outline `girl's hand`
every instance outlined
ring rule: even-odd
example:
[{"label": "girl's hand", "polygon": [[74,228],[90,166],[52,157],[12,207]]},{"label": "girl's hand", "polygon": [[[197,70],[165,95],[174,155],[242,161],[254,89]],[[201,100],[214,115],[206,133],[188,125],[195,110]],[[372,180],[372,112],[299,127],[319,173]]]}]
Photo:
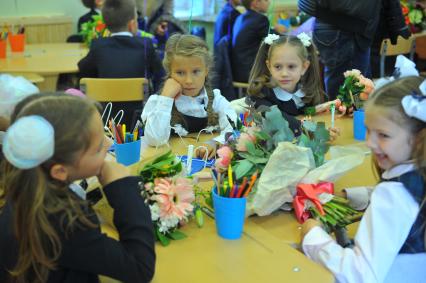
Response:
[{"label": "girl's hand", "polygon": [[97,176],[99,181],[102,186],[105,186],[117,180],[131,175],[129,171],[128,168],[123,165],[116,162],[105,161],[98,176]]},{"label": "girl's hand", "polygon": [[331,128],[328,129],[330,137],[330,142],[332,142],[336,140],[339,135],[340,137],[340,128],[335,127],[333,128],[329,127]]},{"label": "girl's hand", "polygon": [[[215,145],[207,144],[203,144],[203,146],[207,147],[208,151],[208,159],[214,158],[216,154],[216,147]],[[206,152],[205,148],[198,147],[195,153],[195,154],[197,158],[204,158],[206,153]]]},{"label": "girl's hand", "polygon": [[174,99],[175,98],[182,93],[182,86],[175,80],[171,78],[168,78],[165,83],[161,94],[162,96],[166,96]]},{"label": "girl's hand", "polygon": [[307,219],[302,225],[302,238],[304,238],[309,231],[313,228],[319,226],[317,227],[321,227],[320,223],[316,220],[312,219]]}]

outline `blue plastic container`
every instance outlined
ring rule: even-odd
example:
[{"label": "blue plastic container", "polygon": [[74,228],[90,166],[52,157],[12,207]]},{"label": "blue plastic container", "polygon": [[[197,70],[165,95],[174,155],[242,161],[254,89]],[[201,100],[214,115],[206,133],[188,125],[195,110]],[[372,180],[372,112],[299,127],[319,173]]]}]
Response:
[{"label": "blue plastic container", "polygon": [[214,210],[215,217],[216,229],[219,236],[226,239],[232,240],[241,238],[242,233],[245,219],[246,203],[246,198],[232,198],[222,197],[217,195],[216,188],[212,189]]},{"label": "blue plastic container", "polygon": [[363,109],[358,110],[354,111],[353,122],[353,129],[354,137],[356,140],[365,141],[366,139],[366,128],[364,123],[365,117],[365,113]]},{"label": "blue plastic container", "polygon": [[133,164],[139,161],[140,160],[141,148],[141,141],[140,139],[138,140],[133,142],[121,144],[114,143],[114,146],[116,158],[117,162],[122,164],[126,166]]}]

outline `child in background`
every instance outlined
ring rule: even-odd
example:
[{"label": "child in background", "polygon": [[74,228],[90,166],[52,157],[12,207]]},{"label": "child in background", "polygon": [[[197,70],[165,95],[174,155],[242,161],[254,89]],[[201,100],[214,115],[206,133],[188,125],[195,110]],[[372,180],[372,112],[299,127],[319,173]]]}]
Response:
[{"label": "child in background", "polygon": [[104,0],[82,0],[83,5],[87,8],[91,10],[90,11],[79,18],[77,28],[78,32],[80,32],[84,23],[93,21],[92,16],[101,14],[101,10],[103,5]]},{"label": "child in background", "polygon": [[[168,142],[172,126],[179,135],[183,135],[176,125],[180,125],[184,128],[184,132],[197,133],[210,126],[216,127],[218,124],[222,134],[213,140],[221,143],[225,141],[225,132],[232,132],[232,127],[228,121],[228,116],[231,120],[236,121],[236,114],[228,102],[217,89],[211,89],[208,75],[213,59],[205,42],[196,36],[176,34],[168,39],[163,64],[167,74],[167,79],[159,95],[151,95],[144,108],[141,117],[145,125],[145,137],[150,145],[157,146]],[[215,153],[214,142],[207,145],[211,158]],[[199,151],[197,155],[202,156],[205,152]]]},{"label": "child in background", "polygon": [[229,35],[232,40],[232,34],[233,26],[237,17],[241,14],[235,7],[240,4],[242,0],[228,0],[216,18],[214,32],[214,46],[215,48],[219,41],[223,36]]},{"label": "child in background", "polygon": [[[394,81],[374,92],[365,105],[365,122],[367,129],[367,146],[371,149],[376,169],[381,175],[381,181],[373,191],[369,205],[360,223],[355,239],[355,246],[351,248],[342,248],[320,227],[317,221],[310,219],[303,224],[304,237],[302,247],[307,256],[326,267],[335,275],[337,282],[404,282],[395,280],[393,271],[410,269],[414,272],[403,273],[406,282],[420,282],[424,281],[425,251],[425,223],[426,209],[425,205],[426,151],[426,83],[421,77],[406,77]],[[405,266],[410,258],[418,258],[415,265]]]},{"label": "child in background", "polygon": [[[0,233],[0,282],[99,282],[98,273],[125,282],[149,282],[153,276],[155,263],[154,238],[150,212],[140,194],[140,178],[131,177],[126,168],[119,164],[105,161],[105,156],[110,144],[104,135],[101,117],[95,104],[86,99],[67,95],[40,95],[35,98],[31,97],[21,102],[16,108],[11,125],[6,134],[3,147],[4,159],[1,169],[0,222],[2,229]],[[71,187],[74,181],[92,176],[97,176],[107,198],[114,211],[114,222],[119,234],[120,241],[109,238],[100,231],[98,218],[93,210],[85,200],[75,194]]]},{"label": "child in background", "polygon": [[[300,134],[301,122],[295,116],[303,114],[305,106],[316,106],[317,111],[321,109],[323,111],[327,108],[320,104],[325,94],[322,89],[318,59],[316,49],[308,35],[303,33],[297,36],[281,36],[270,34],[263,41],[257,54],[255,62],[250,74],[249,85],[247,92],[250,97],[255,103],[256,107],[263,105],[268,106],[277,105],[288,122],[290,127],[296,135]],[[333,140],[339,133],[338,128],[334,128],[329,130]]]}]

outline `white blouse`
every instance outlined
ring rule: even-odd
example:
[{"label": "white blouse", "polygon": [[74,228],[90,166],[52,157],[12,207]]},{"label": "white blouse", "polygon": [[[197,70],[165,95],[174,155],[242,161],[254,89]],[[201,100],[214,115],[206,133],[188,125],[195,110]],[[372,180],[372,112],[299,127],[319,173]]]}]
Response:
[{"label": "white blouse", "polygon": [[[175,99],[169,97],[158,95],[151,95],[145,105],[141,116],[142,120],[145,125],[145,137],[148,143],[152,146],[159,146],[167,143],[170,137],[170,132],[172,128],[180,128],[176,125],[170,125],[172,108],[174,103],[178,111],[183,114],[200,118],[208,117],[206,109],[208,102],[208,98],[205,88],[198,97],[192,97],[181,95]],[[221,95],[220,90],[213,89],[214,98],[212,106],[214,112],[219,114],[219,121],[220,135],[214,138],[214,140],[223,144],[225,140],[225,133],[232,132],[233,129],[227,118],[228,116],[234,123],[237,119],[237,115],[226,98]]]},{"label": "white blouse", "polygon": [[302,99],[305,95],[302,91],[301,89],[297,90],[295,93],[291,93],[286,91],[279,87],[276,87],[272,89],[277,99],[284,102],[292,100],[295,102],[297,108],[299,109],[303,107],[305,105]]},{"label": "white blouse", "polygon": [[[302,247],[306,255],[313,260],[323,265],[333,273],[338,282],[385,282],[387,275],[395,265],[396,259],[400,257],[399,252],[404,243],[419,212],[419,205],[405,188],[402,183],[385,181],[378,184],[372,193],[370,203],[360,223],[355,239],[355,246],[351,248],[343,248],[335,242],[335,240],[320,227],[316,227],[309,231],[303,240]],[[401,164],[383,173],[385,179],[394,178],[414,169],[414,164]]]}]

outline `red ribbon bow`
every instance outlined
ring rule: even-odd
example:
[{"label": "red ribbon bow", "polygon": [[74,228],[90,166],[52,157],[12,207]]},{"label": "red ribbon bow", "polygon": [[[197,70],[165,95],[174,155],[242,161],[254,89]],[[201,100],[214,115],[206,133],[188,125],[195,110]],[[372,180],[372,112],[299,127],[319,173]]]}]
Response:
[{"label": "red ribbon bow", "polygon": [[318,197],[321,193],[325,193],[334,194],[334,184],[330,182],[322,182],[317,184],[298,184],[296,190],[297,188],[296,195],[293,201],[293,207],[294,207],[297,220],[301,223],[305,222],[310,216],[309,212],[305,210],[305,201],[308,200],[312,202],[323,216],[325,213],[322,207],[322,205]]}]

